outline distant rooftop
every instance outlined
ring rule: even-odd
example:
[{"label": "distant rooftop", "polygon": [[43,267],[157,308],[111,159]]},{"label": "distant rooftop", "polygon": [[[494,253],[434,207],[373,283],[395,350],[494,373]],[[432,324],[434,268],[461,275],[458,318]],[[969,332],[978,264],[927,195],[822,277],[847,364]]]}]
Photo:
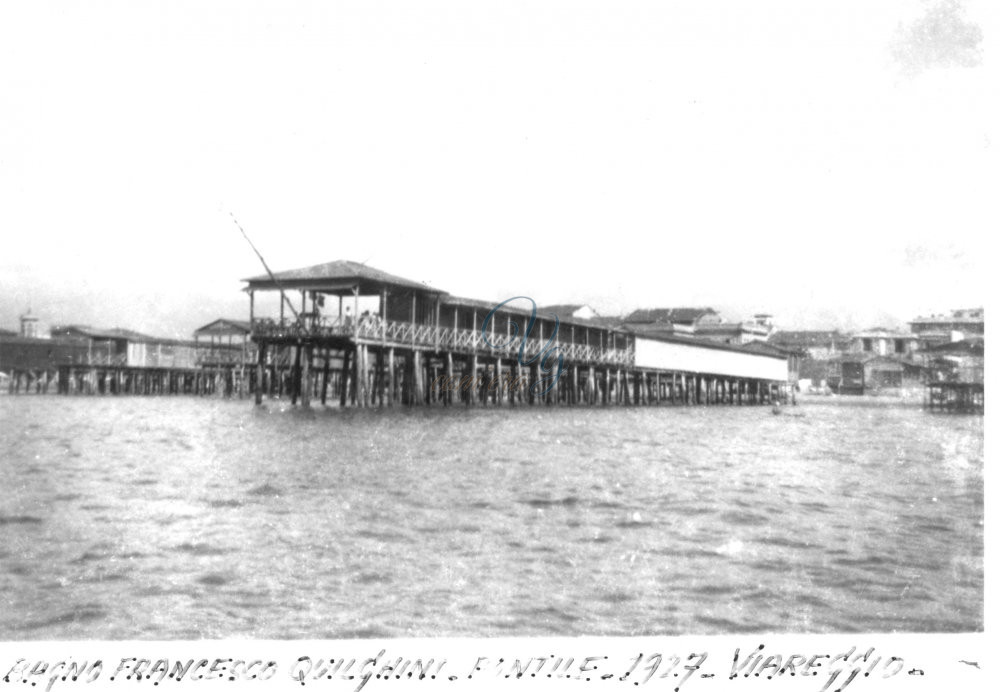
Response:
[{"label": "distant rooftop", "polygon": [[796,350],[780,346],[776,344],[760,341],[751,341],[740,346],[744,350],[756,353],[771,355],[783,355],[781,356],[795,355]]},{"label": "distant rooftop", "polygon": [[179,339],[152,336],[124,328],[113,328],[105,329],[95,328],[83,325],[63,325],[52,327],[50,331],[52,337],[69,338],[88,338],[97,341],[127,341],[135,343],[155,343],[168,345],[180,345],[191,344],[192,342]]},{"label": "distant rooftop", "polygon": [[769,338],[767,342],[781,346],[805,348],[810,347],[824,347],[841,344],[849,340],[846,336],[835,330],[800,330],[796,331],[775,331]]},{"label": "distant rooftop", "polygon": [[249,321],[238,320],[226,318],[219,318],[210,323],[198,328],[194,332],[195,335],[213,335],[217,336],[238,335],[248,335],[251,331],[251,326]]},{"label": "distant rooftop", "polygon": [[96,328],[85,325],[61,325],[51,327],[52,336],[79,336],[97,339],[144,341],[155,340],[155,337],[124,328]]},{"label": "distant rooftop", "polygon": [[929,324],[980,323],[984,322],[984,308],[955,309],[949,314],[939,314],[927,316],[922,316],[912,319],[910,324]]},{"label": "distant rooftop", "polygon": [[624,320],[627,323],[644,323],[665,322],[683,324],[690,324],[706,316],[718,316],[717,311],[709,307],[681,307],[677,308],[638,309],[627,315]]},{"label": "distant rooftop", "polygon": [[974,337],[953,342],[949,342],[925,347],[921,351],[925,353],[939,354],[984,356],[984,339]]},{"label": "distant rooftop", "polygon": [[904,331],[882,327],[875,327],[851,333],[851,338],[887,338],[910,339],[917,339],[917,335],[911,332]]}]

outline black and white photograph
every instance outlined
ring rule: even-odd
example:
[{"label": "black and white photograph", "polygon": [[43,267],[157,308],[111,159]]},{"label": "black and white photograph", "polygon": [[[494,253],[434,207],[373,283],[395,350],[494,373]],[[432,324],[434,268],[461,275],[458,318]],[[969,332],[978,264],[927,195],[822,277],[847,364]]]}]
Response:
[{"label": "black and white photograph", "polygon": [[[665,638],[738,636],[763,648],[766,636],[871,635],[980,642],[986,630],[984,545],[985,311],[997,212],[997,10],[988,0],[575,2],[154,2],[9,2],[0,7],[0,661],[5,684],[36,682],[18,647],[50,647],[53,661],[83,642],[197,642],[371,642],[376,653],[395,642]],[[762,677],[815,675],[786,653],[739,668]],[[939,689],[919,665],[884,659],[900,689]],[[720,660],[688,683],[707,688],[738,665]]]}]

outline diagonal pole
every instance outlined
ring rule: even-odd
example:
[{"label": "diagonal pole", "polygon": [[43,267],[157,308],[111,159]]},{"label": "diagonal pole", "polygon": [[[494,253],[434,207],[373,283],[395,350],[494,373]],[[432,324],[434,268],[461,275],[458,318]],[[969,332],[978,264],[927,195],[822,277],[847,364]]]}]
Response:
[{"label": "diagonal pole", "polygon": [[230,210],[230,215],[239,230],[259,259],[271,279],[278,288],[284,301],[288,306],[298,323],[299,315],[294,306],[286,295],[283,287],[267,264],[264,258],[250,239],[243,228],[239,223],[234,214]]}]

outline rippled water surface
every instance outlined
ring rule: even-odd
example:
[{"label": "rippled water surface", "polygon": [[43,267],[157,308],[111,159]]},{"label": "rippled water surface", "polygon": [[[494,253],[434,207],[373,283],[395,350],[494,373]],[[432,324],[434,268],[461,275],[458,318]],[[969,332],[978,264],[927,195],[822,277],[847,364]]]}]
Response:
[{"label": "rippled water surface", "polygon": [[0,403],[0,639],[257,637],[264,638],[330,638],[374,636],[632,634],[676,633],[982,630],[983,619],[983,418],[928,414],[917,408],[845,402],[802,404],[793,416],[774,416],[765,407],[707,408],[336,411],[256,410],[246,401],[170,398],[4,397]]}]

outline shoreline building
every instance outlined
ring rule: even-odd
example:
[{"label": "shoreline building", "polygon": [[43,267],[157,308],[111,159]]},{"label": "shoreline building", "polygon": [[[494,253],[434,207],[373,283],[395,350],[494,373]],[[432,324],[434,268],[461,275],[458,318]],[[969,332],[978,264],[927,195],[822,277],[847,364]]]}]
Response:
[{"label": "shoreline building", "polygon": [[902,357],[866,352],[847,352],[826,361],[826,381],[832,391],[839,394],[858,395],[892,393],[898,393],[905,389],[916,389],[923,385],[923,368],[920,364]]},{"label": "shoreline building", "polygon": [[31,309],[29,308],[26,313],[20,316],[20,336],[23,338],[34,339],[46,337],[41,332],[38,317],[31,314]]},{"label": "shoreline building", "polygon": [[850,353],[865,353],[883,357],[890,356],[905,358],[911,357],[918,348],[918,338],[914,333],[888,329],[881,327],[877,327],[852,333],[846,351]]},{"label": "shoreline building", "polygon": [[751,320],[736,322],[726,322],[713,307],[681,307],[679,308],[664,308],[638,309],[625,316],[620,322],[623,327],[633,333],[654,336],[688,336],[723,344],[734,345],[741,345],[754,342],[765,342],[773,330],[771,315],[763,313],[758,314]]},{"label": "shoreline building", "polygon": [[924,357],[929,382],[939,381],[984,384],[984,338],[968,338],[961,340],[928,347],[921,352]]},{"label": "shoreline building", "polygon": [[822,390],[826,388],[832,373],[830,361],[847,350],[850,344],[850,338],[836,330],[801,330],[787,331],[779,330],[772,333],[766,343],[798,355],[798,369],[799,389],[818,388]]},{"label": "shoreline building", "polygon": [[[35,336],[23,336],[23,325],[21,333],[10,330],[0,330],[0,386],[9,393],[30,392],[42,393],[48,391],[57,371],[60,367],[86,364],[88,356],[87,345],[69,340]],[[37,333],[28,329],[28,333]]]},{"label": "shoreline building", "polygon": [[837,330],[811,330],[781,331],[774,331],[769,337],[768,343],[801,353],[803,357],[812,360],[827,360],[847,350],[851,339]]},{"label": "shoreline building", "polygon": [[[256,360],[256,350],[251,340],[251,324],[247,321],[225,318],[219,318],[193,331],[197,365],[201,367],[215,367],[240,368],[253,365]],[[205,345],[203,338],[208,338],[209,344]]]},{"label": "shoreline building", "polygon": [[976,337],[982,338],[984,334],[984,308],[954,309],[950,315],[933,315],[914,318],[910,323],[911,332],[916,335],[919,349],[924,350],[930,347]]},{"label": "shoreline building", "polygon": [[100,329],[81,325],[52,326],[52,337],[85,344],[88,350],[88,364],[96,366],[119,366],[135,368],[197,368],[198,342],[152,336],[123,328]]}]

